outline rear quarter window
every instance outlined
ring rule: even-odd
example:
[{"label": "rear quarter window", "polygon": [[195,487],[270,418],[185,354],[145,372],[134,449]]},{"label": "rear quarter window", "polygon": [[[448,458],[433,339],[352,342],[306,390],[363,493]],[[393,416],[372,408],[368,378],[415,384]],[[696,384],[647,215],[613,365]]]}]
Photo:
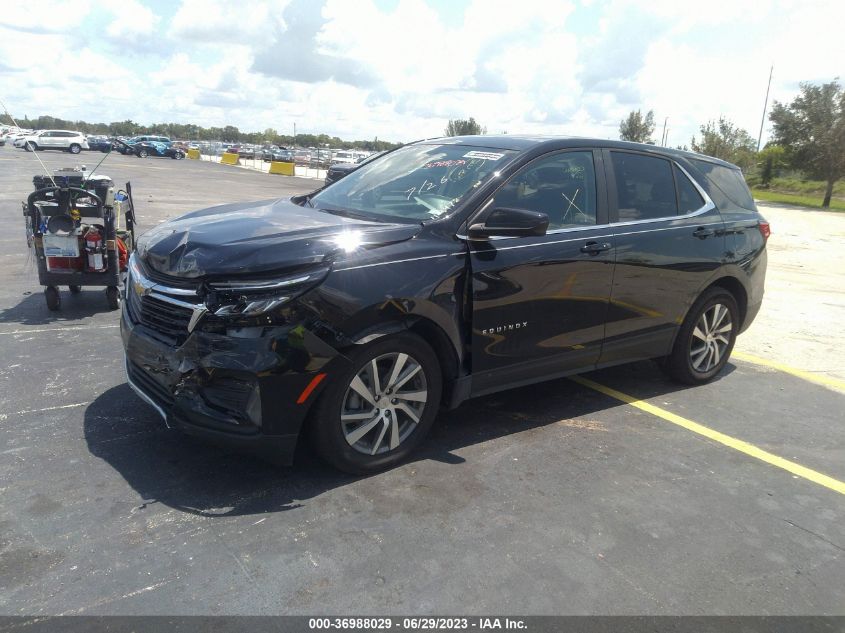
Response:
[{"label": "rear quarter window", "polygon": [[720,209],[733,208],[737,207],[752,212],[756,212],[756,207],[749,189],[740,170],[704,161],[692,159],[692,163],[703,173],[711,185],[709,194]]}]

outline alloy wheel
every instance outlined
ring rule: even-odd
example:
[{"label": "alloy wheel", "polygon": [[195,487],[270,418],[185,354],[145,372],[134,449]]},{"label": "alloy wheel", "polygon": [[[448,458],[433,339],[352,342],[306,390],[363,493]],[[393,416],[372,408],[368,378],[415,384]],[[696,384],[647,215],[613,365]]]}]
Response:
[{"label": "alloy wheel", "polygon": [[369,455],[385,453],[395,449],[412,434],[421,420],[428,398],[427,379],[420,363],[409,354],[396,352],[382,355],[367,362],[353,378],[343,398],[340,417],[341,428],[348,444],[357,451]]},{"label": "alloy wheel", "polygon": [[720,303],[716,303],[705,310],[701,315],[692,333],[690,349],[690,361],[694,370],[701,373],[707,373],[719,364],[731,342],[731,334],[733,327],[730,310],[724,305]]}]

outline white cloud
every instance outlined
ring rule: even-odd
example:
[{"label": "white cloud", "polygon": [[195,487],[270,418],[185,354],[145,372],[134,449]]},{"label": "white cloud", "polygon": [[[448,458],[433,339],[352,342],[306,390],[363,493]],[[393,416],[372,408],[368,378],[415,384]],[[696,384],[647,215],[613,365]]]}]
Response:
[{"label": "white cloud", "polygon": [[137,0],[99,0],[99,6],[114,14],[113,18],[106,28],[107,35],[112,39],[125,44],[140,44],[144,38],[151,38],[155,36],[160,19],[150,8],[143,5]]},{"label": "white cloud", "polygon": [[283,10],[287,4],[287,0],[258,0],[250,2],[210,2],[206,0],[184,0],[170,23],[170,35],[176,39],[222,46],[234,43],[262,45],[264,39],[270,36],[274,27],[280,23]]},{"label": "white cloud", "polygon": [[66,33],[71,32],[85,20],[91,8],[91,0],[29,0],[25,2],[3,2],[0,11],[0,25],[21,31],[36,33]]}]

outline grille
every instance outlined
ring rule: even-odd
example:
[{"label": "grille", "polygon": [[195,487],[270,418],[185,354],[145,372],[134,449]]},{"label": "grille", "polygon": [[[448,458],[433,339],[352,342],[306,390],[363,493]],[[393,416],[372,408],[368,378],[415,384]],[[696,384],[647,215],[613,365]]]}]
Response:
[{"label": "grille", "polygon": [[207,401],[212,404],[230,413],[239,414],[246,408],[248,400],[253,389],[253,385],[249,383],[234,379],[228,378],[217,378],[204,389],[203,391]]},{"label": "grille", "polygon": [[151,296],[139,296],[131,287],[126,291],[129,296],[128,304],[130,316],[134,323],[142,325],[149,330],[153,337],[172,346],[180,346],[188,336],[188,325],[192,315],[192,310],[163,301]]},{"label": "grille", "polygon": [[133,383],[160,406],[166,410],[171,408],[174,401],[173,396],[168,389],[156,381],[144,370],[134,363],[129,362],[127,366],[127,370],[130,379]]},{"label": "grille", "polygon": [[[153,277],[141,272],[141,268],[132,261],[126,290],[128,315],[133,324],[142,325],[152,337],[173,347],[177,347],[183,344],[189,335],[188,326],[193,314],[192,306],[199,301],[195,293],[197,286],[195,281],[180,280],[179,284],[161,285],[161,276]],[[146,293],[138,294],[138,286],[146,289]]]}]

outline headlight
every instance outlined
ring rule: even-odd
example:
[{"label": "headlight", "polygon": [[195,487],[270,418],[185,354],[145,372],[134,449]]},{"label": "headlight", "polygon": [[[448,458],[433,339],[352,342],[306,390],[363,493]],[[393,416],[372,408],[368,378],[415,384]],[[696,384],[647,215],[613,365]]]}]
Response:
[{"label": "headlight", "polygon": [[329,268],[318,269],[278,278],[268,279],[241,279],[229,281],[211,282],[208,285],[209,292],[206,296],[206,306],[214,315],[225,319],[234,318],[251,318],[267,314],[320,283],[328,275]]}]

